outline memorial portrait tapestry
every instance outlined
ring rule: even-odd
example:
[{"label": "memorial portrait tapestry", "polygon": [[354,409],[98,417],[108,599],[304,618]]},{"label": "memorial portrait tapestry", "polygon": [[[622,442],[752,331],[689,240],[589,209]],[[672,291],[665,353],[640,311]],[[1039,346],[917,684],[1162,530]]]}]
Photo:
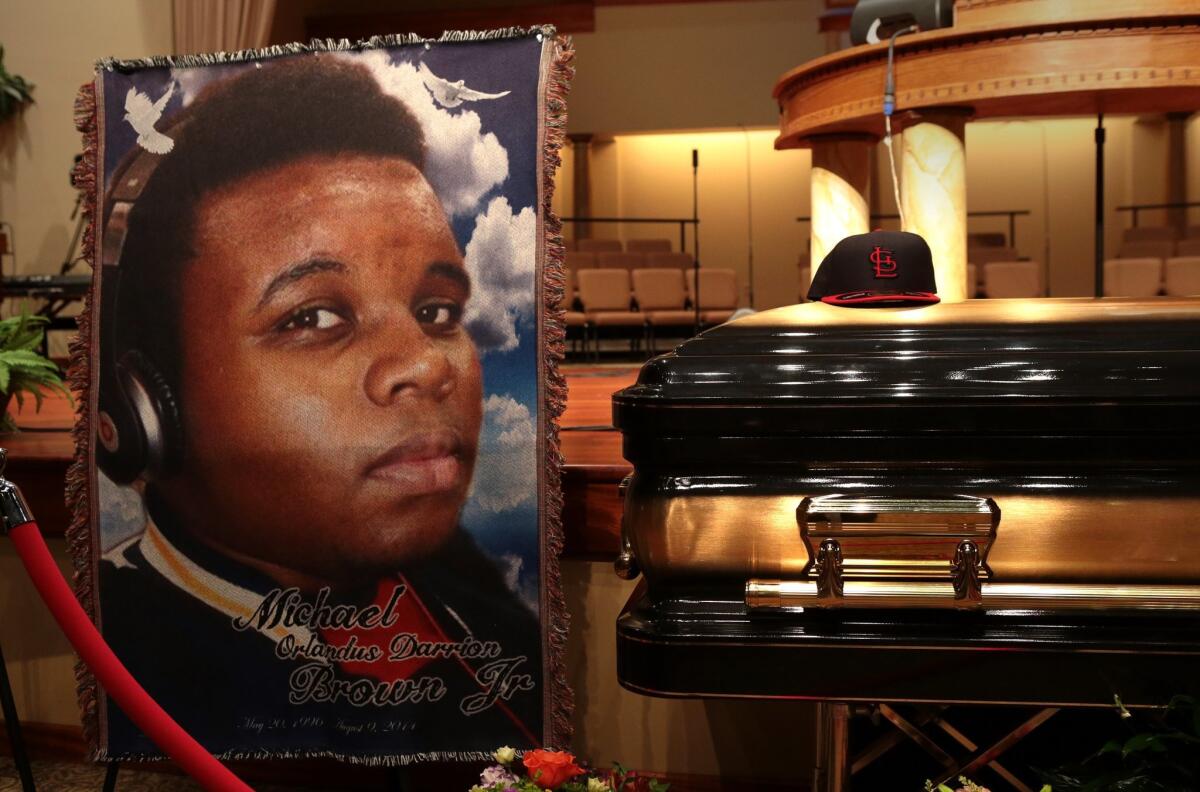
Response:
[{"label": "memorial portrait tapestry", "polygon": [[[557,418],[563,408],[562,239],[550,205],[571,70],[571,45],[548,27],[291,45],[258,51],[101,62],[75,107],[86,153],[74,175],[91,220],[85,243],[95,276],[72,356],[72,385],[78,397],[77,456],[67,484],[78,595],[116,653],[146,690],[208,750],[224,758],[332,756],[370,763],[486,758],[501,744],[520,749],[566,744],[571,702],[562,667],[566,627],[557,563],[562,540]],[[81,667],[78,674],[85,729],[96,758],[148,758],[161,754]]]}]

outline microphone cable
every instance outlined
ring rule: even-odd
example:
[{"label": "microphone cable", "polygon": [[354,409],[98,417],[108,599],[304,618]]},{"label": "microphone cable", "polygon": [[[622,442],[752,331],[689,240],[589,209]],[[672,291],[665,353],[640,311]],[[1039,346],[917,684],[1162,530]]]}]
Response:
[{"label": "microphone cable", "polygon": [[891,121],[891,117],[895,109],[896,100],[895,96],[894,51],[896,40],[901,35],[917,32],[918,28],[915,24],[895,30],[889,38],[884,94],[883,99],[883,110],[885,125],[885,136],[883,141],[888,153],[894,198],[900,219],[901,230],[906,230],[906,221],[900,195],[898,178],[894,154]]}]

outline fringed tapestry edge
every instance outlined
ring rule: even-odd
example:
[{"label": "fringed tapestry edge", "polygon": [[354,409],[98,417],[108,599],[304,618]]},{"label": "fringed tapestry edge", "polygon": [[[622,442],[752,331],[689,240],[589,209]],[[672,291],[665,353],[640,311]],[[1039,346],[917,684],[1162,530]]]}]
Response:
[{"label": "fringed tapestry edge", "polygon": [[[74,113],[76,127],[82,136],[83,154],[72,174],[74,185],[81,195],[81,209],[86,219],[82,243],[82,258],[93,270],[93,284],[86,297],[83,310],[77,318],[78,331],[69,344],[68,385],[74,397],[76,414],[73,429],[75,456],[68,470],[66,481],[66,504],[72,519],[64,536],[73,563],[75,594],[85,612],[95,621],[96,613],[93,547],[90,525],[89,491],[91,427],[90,423],[92,322],[98,279],[95,254],[99,181],[99,144],[97,88],[95,83],[89,82],[81,87],[75,100]],[[75,667],[76,686],[85,743],[94,755],[100,751],[98,721],[98,685],[93,673],[83,661],[77,659]]]},{"label": "fringed tapestry edge", "polygon": [[546,422],[545,471],[546,481],[545,524],[547,553],[552,562],[546,565],[546,585],[549,616],[546,630],[549,674],[548,686],[550,697],[548,733],[551,746],[562,749],[568,746],[572,733],[573,694],[567,679],[565,660],[570,618],[566,608],[559,561],[564,545],[562,474],[563,459],[561,453],[558,421],[566,406],[567,388],[560,366],[565,354],[565,312],[561,304],[565,283],[565,248],[562,235],[562,223],[551,207],[555,183],[555,174],[561,162],[560,151],[564,141],[567,117],[566,98],[574,71],[574,49],[570,38],[556,36],[549,44],[552,50],[545,88],[544,133],[541,162],[543,183],[542,197],[544,262],[542,288],[545,335],[543,345],[547,418]]},{"label": "fringed tapestry edge", "polygon": [[419,44],[438,44],[489,41],[538,35],[553,39],[556,34],[552,24],[527,27],[512,27],[481,31],[444,31],[439,38],[424,37],[414,33],[382,35],[354,41],[347,39],[313,39],[307,44],[299,42],[238,51],[181,55],[156,56],[133,59],[104,58],[96,62],[96,71],[105,70],[128,71],[144,68],[183,68],[250,61],[307,53],[355,51]]}]

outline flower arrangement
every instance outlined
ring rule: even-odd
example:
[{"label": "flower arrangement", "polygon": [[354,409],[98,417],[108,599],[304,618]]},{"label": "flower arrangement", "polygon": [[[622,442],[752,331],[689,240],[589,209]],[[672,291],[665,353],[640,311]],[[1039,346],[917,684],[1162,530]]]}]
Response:
[{"label": "flower arrangement", "polygon": [[[991,792],[988,789],[977,784],[962,776],[958,779],[960,786],[953,788],[944,784],[940,784],[934,787],[931,781],[926,780],[925,785],[926,792]],[[1048,784],[1041,788],[1040,792],[1051,792],[1051,788]]]},{"label": "flower arrangement", "polygon": [[470,792],[542,792],[546,790],[557,792],[667,792],[670,785],[625,769],[616,764],[611,771],[593,771],[579,765],[574,755],[564,751],[532,750],[523,754],[519,768],[515,748],[503,747],[493,753],[496,764],[488,767],[481,773],[480,783],[472,787]]}]

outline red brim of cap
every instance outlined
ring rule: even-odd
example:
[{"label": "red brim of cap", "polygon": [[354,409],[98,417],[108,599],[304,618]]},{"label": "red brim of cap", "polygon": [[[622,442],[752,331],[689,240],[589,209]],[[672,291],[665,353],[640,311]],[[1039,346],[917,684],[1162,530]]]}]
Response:
[{"label": "red brim of cap", "polygon": [[822,302],[833,305],[854,307],[855,306],[868,306],[895,303],[926,305],[938,303],[940,299],[936,294],[929,292],[890,292],[857,291],[821,297]]}]

